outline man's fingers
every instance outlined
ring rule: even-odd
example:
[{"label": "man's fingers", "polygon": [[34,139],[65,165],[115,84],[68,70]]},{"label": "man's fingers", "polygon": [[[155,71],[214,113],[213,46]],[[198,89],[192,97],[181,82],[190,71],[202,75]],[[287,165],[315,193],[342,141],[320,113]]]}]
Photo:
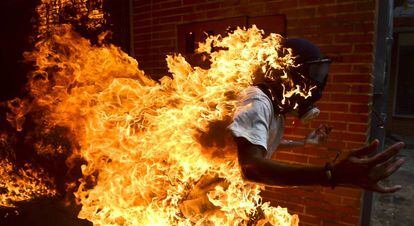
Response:
[{"label": "man's fingers", "polygon": [[400,150],[400,149],[404,147],[404,143],[402,142],[397,142],[388,148],[384,151],[370,158],[368,162],[370,164],[377,165],[375,164],[380,164],[395,156]]},{"label": "man's fingers", "polygon": [[355,151],[352,155],[354,156],[361,157],[368,155],[377,149],[379,142],[376,138],[370,145]]},{"label": "man's fingers", "polygon": [[323,140],[325,140],[327,138],[327,134],[324,132],[320,132],[319,137]]},{"label": "man's fingers", "polygon": [[325,124],[323,124],[318,127],[320,127],[320,131],[328,135],[332,129],[333,128]]},{"label": "man's fingers", "polygon": [[[379,170],[385,171],[391,164],[395,163],[398,160],[395,155],[394,157],[390,158],[386,161],[380,164],[379,164],[376,166],[375,167]],[[369,162],[369,159],[368,160]]]},{"label": "man's fingers", "polygon": [[331,126],[327,126],[327,132],[328,134],[332,131],[333,127]]},{"label": "man's fingers", "polygon": [[378,184],[374,187],[373,186],[373,190],[380,193],[392,193],[397,191],[401,189],[403,187],[400,185],[396,185],[389,187],[384,187]]},{"label": "man's fingers", "polygon": [[382,175],[381,175],[380,179],[382,179],[386,178],[390,176],[396,171],[404,164],[405,160],[406,159],[399,159],[397,160],[392,164],[387,167]]}]

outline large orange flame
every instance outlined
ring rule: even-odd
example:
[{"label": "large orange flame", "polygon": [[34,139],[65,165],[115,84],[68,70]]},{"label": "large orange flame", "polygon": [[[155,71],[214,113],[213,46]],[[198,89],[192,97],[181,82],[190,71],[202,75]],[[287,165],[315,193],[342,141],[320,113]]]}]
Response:
[{"label": "large orange flame", "polygon": [[32,200],[34,198],[44,196],[53,196],[57,194],[53,187],[52,183],[47,176],[42,170],[34,168],[28,164],[27,164],[22,168],[17,169],[8,159],[1,159],[0,162],[1,165],[0,170],[0,188],[2,191],[0,194],[0,206],[9,207],[15,207],[16,202]]},{"label": "large orange flame", "polygon": [[[201,44],[199,50],[210,54],[212,63],[209,70],[191,66],[182,56],[167,56],[168,66],[172,76],[165,76],[158,83],[150,79],[139,69],[136,61],[113,45],[94,46],[71,30],[70,26],[65,25],[56,28],[50,38],[42,40],[36,45],[36,50],[26,55],[27,59],[35,62],[37,69],[31,76],[29,86],[33,99],[32,108],[42,109],[46,127],[63,126],[70,128],[74,154],[86,160],[86,164],[82,165],[83,176],[75,195],[82,208],[78,217],[90,220],[96,225],[173,225],[204,224],[225,225],[246,224],[260,210],[263,218],[256,223],[262,225],[268,222],[274,225],[297,225],[297,217],[289,215],[286,209],[270,207],[268,203],[262,203],[260,195],[261,186],[243,181],[234,156],[234,145],[216,146],[199,134],[207,133],[213,122],[225,122],[232,117],[239,93],[253,83],[253,75],[265,65],[281,70],[293,66],[291,51],[280,51],[280,36],[273,34],[263,39],[261,31],[255,27],[246,30],[240,28],[223,38],[216,36],[211,37]],[[211,42],[227,50],[211,52]],[[290,92],[308,93],[299,87]]]},{"label": "large orange flame", "polygon": [[[298,225],[297,215],[290,215],[285,208],[271,206],[261,201],[260,192],[263,186],[245,182],[241,176],[235,155],[236,151],[226,128],[234,113],[238,95],[263,74],[268,79],[280,80],[284,89],[284,102],[296,93],[304,98],[309,97],[312,87],[301,87],[294,84],[285,70],[294,66],[291,51],[280,46],[281,36],[274,34],[263,38],[263,32],[254,26],[249,29],[237,29],[226,37],[212,36],[199,46],[198,51],[208,53],[212,63],[209,69],[191,66],[181,55],[167,56],[167,63],[171,76],[165,76],[158,82],[149,78],[138,67],[138,62],[113,45],[93,45],[74,31],[69,25],[49,27],[50,36],[45,36],[36,45],[34,51],[25,54],[26,59],[34,63],[36,69],[29,77],[30,98],[26,100],[16,99],[10,102],[8,120],[19,131],[23,129],[22,125],[28,112],[35,112],[42,130],[49,131],[56,127],[68,128],[69,133],[65,134],[71,143],[72,157],[66,161],[70,167],[76,157],[86,160],[82,168],[82,176],[78,182],[68,186],[76,189],[75,196],[82,208],[78,216],[99,225],[243,225],[253,222],[257,225]],[[12,206],[16,202],[56,193],[43,172],[27,167],[19,171],[19,176],[12,176],[13,166],[10,161],[4,160],[0,169],[0,175],[5,182],[0,183],[8,192],[0,195],[0,206]],[[38,153],[51,155],[60,153],[62,149],[38,143],[35,147]],[[95,15],[98,20],[103,13],[91,11],[88,15]],[[37,10],[45,15],[46,8],[40,6]],[[213,52],[212,45],[222,50]],[[60,1],[64,6],[72,1]],[[50,0],[42,0],[42,3],[50,3]],[[83,4],[87,3],[83,0],[79,0]]]}]

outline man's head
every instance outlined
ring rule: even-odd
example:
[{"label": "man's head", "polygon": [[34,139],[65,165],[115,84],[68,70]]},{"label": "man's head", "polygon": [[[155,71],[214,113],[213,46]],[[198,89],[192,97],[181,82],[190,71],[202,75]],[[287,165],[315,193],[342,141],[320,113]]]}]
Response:
[{"label": "man's head", "polygon": [[313,104],[322,97],[322,92],[326,84],[331,60],[323,56],[323,55],[317,46],[305,39],[295,38],[285,39],[283,43],[283,47],[292,49],[293,55],[296,56],[295,63],[299,67],[291,69],[292,77],[298,79],[303,79],[308,86],[316,86],[312,91],[312,96],[306,99],[299,101],[296,112],[299,118],[304,122],[306,122],[316,117],[319,113],[319,109],[315,108]]},{"label": "man's head", "polygon": [[305,98],[297,93],[281,103],[284,98],[283,95],[286,84],[281,87],[281,81],[275,81],[268,83],[271,86],[275,96],[279,103],[277,103],[281,113],[294,113],[305,123],[319,114],[319,110],[313,104],[320,99],[327,80],[328,73],[331,60],[323,56],[318,47],[306,39],[294,38],[284,39],[282,43],[283,48],[288,48],[292,49],[292,55],[295,57],[294,62],[297,67],[293,67],[289,69],[288,73],[293,82],[290,88],[294,88],[298,85],[303,88],[306,87],[308,88],[313,87],[311,90],[311,97]]}]

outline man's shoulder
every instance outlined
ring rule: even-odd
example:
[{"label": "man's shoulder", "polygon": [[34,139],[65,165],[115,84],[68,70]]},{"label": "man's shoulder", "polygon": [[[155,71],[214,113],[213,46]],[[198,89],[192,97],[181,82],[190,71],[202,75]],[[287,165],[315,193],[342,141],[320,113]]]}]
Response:
[{"label": "man's shoulder", "polygon": [[248,87],[242,91],[241,96],[241,98],[242,100],[253,99],[265,100],[267,102],[271,103],[269,98],[261,89],[256,86],[250,86]]},{"label": "man's shoulder", "polygon": [[268,96],[259,88],[255,86],[251,86],[242,91],[242,92],[240,96],[240,101],[238,105],[238,111],[245,109],[249,109],[249,111],[260,111],[260,112],[264,111],[265,113],[270,115],[273,114],[273,107],[271,102]]}]

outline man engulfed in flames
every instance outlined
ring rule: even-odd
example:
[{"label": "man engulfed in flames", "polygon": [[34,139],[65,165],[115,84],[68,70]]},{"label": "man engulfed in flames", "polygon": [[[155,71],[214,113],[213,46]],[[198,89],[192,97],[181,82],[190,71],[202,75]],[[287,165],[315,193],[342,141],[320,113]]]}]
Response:
[{"label": "man engulfed in flames", "polygon": [[[112,45],[93,45],[65,24],[54,28],[50,37],[40,40],[33,51],[25,55],[26,59],[34,64],[37,69],[29,76],[29,98],[17,101],[20,107],[14,107],[8,119],[17,130],[22,130],[25,115],[32,114],[37,133],[44,137],[62,127],[68,144],[55,147],[47,139],[39,139],[34,146],[39,155],[57,155],[67,152],[71,155],[66,161],[68,166],[75,167],[78,160],[82,159],[81,176],[78,180],[67,182],[67,190],[72,191],[81,208],[78,217],[89,220],[95,225],[266,225],[298,225],[297,215],[291,216],[286,209],[263,203],[260,196],[261,184],[274,185],[298,185],[319,184],[327,186],[352,185],[381,192],[393,192],[400,187],[382,188],[377,182],[397,170],[404,160],[394,158],[403,144],[396,144],[374,157],[362,158],[378,147],[378,142],[342,157],[337,163],[319,167],[292,166],[279,163],[268,158],[277,147],[283,132],[283,116],[294,111],[303,119],[316,114],[313,103],[319,99],[328,73],[329,60],[322,57],[318,49],[303,39],[284,39],[275,33],[263,38],[263,32],[254,26],[249,29],[238,29],[224,37],[212,36],[199,46],[198,51],[208,54],[211,64],[208,70],[191,65],[180,55],[166,56],[170,74],[156,82],[139,70],[137,61]],[[27,200],[42,195],[56,195],[42,185],[42,191],[32,192],[20,200],[12,193],[1,194],[0,205],[10,205],[15,201]],[[329,129],[323,126],[308,137],[307,142],[316,143],[325,138]],[[15,182],[0,184],[5,189],[15,188]],[[212,51],[212,46],[220,47],[220,51]],[[285,141],[284,145],[297,144]]]}]

